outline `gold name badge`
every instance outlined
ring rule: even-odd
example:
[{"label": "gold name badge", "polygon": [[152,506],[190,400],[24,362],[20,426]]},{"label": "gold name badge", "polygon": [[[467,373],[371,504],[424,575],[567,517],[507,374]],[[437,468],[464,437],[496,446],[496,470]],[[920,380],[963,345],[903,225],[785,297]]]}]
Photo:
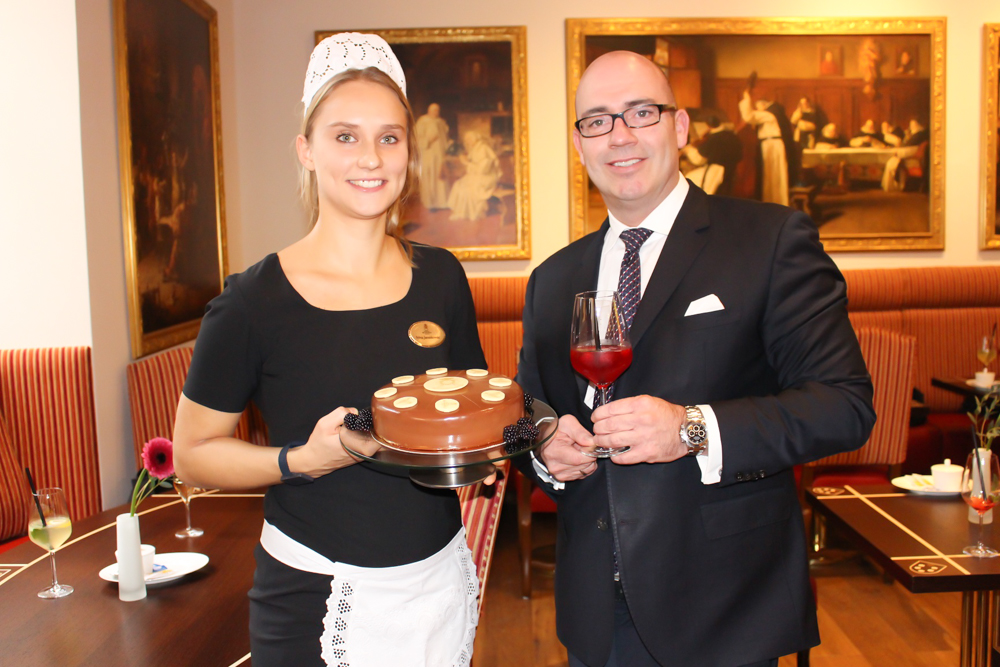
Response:
[{"label": "gold name badge", "polygon": [[411,341],[420,347],[431,348],[439,346],[445,339],[445,333],[442,327],[435,323],[430,321],[419,321],[414,323],[409,327],[408,334]]}]

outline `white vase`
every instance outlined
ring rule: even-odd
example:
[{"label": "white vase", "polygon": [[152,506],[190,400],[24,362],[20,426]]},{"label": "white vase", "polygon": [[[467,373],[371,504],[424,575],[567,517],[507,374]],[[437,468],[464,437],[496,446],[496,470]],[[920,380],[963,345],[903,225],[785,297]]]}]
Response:
[{"label": "white vase", "polygon": [[[991,472],[990,461],[991,451],[987,449],[981,448],[978,450],[982,463],[982,469],[986,479],[986,486],[990,487],[990,481],[989,477]],[[977,525],[979,524],[979,514],[972,507],[968,507],[968,521]],[[991,524],[993,520],[993,509],[991,508],[984,513],[982,519],[982,524],[987,525]],[[977,476],[973,475],[973,493],[979,493],[982,487]]]},{"label": "white vase", "polygon": [[146,589],[141,552],[141,542],[138,517],[125,512],[117,516],[116,524],[117,528],[117,550],[119,598],[123,601],[136,601],[146,598]]}]

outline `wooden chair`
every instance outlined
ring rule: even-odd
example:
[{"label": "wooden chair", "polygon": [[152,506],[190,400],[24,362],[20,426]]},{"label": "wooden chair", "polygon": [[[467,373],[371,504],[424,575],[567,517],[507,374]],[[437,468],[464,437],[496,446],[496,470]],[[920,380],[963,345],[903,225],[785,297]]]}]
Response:
[{"label": "wooden chair", "polygon": [[479,483],[457,489],[463,522],[466,530],[468,545],[472,553],[480,584],[479,609],[481,613],[484,604],[487,582],[492,559],[502,506],[511,469],[509,461],[504,461],[495,483],[490,486]]},{"label": "wooden chair", "polygon": [[532,541],[532,518],[535,513],[556,513],[556,503],[530,479],[518,471],[515,471],[515,483],[517,490],[518,531],[522,597],[526,599],[531,597],[532,581],[532,569],[536,567],[552,571],[555,566],[554,545],[545,545],[534,547]]},{"label": "wooden chair", "polygon": [[[27,487],[24,481],[23,466],[30,467],[37,487],[58,486],[65,491],[69,511],[73,519],[81,519],[101,511],[101,491],[98,464],[97,437],[93,394],[91,349],[87,347],[67,347],[11,350],[0,350],[0,421],[6,424],[5,435],[0,435],[0,441],[9,441],[0,458],[3,469],[13,464],[13,481],[5,481],[0,486],[10,488],[26,502]],[[26,522],[19,530],[22,535],[27,533]],[[23,520],[19,514],[13,521]]]},{"label": "wooden chair", "polygon": [[[154,437],[171,438],[177,407],[193,354],[193,347],[180,347],[128,364],[126,371],[133,432],[133,442],[137,465],[141,465],[141,452],[144,444]],[[266,426],[258,410],[251,404],[243,414],[237,426],[235,437],[259,445],[268,445]]]}]

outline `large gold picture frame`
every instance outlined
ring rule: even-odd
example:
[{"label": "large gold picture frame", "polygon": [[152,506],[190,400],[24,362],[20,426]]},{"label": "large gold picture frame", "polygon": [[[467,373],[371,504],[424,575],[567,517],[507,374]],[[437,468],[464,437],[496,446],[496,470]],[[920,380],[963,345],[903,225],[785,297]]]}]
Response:
[{"label": "large gold picture frame", "polygon": [[1000,249],[1000,190],[998,190],[998,172],[1000,172],[1000,143],[997,136],[1000,131],[1000,68],[1000,24],[985,24],[984,29],[984,50],[985,58],[983,74],[983,141],[981,195],[981,220],[980,249]]},{"label": "large gold picture frame", "polygon": [[[444,28],[363,30],[379,35],[391,45],[406,75],[408,97],[414,113],[422,163],[420,192],[409,201],[402,219],[407,239],[449,249],[461,260],[530,259],[530,233],[526,51],[526,27],[508,27]],[[316,43],[338,31],[323,30],[315,32]]]},{"label": "large gold picture frame", "polygon": [[221,292],[227,264],[221,140],[217,12],[202,0],[114,0],[114,12],[119,151],[126,266],[132,354],[136,358],[196,338],[206,303]]},{"label": "large gold picture frame", "polygon": [[[582,72],[595,57],[618,49],[638,51],[660,65],[669,77],[679,105],[688,109],[693,121],[690,142],[697,148],[712,131],[731,131],[738,135],[743,151],[731,158],[730,181],[717,185],[731,195],[759,199],[765,167],[758,162],[760,134],[753,110],[781,111],[790,122],[781,133],[788,157],[788,204],[812,214],[828,251],[935,250],[944,248],[945,18],[627,19],[566,19],[568,128],[576,120],[574,100]],[[569,141],[571,236],[574,240],[598,228],[607,212]],[[858,138],[857,145],[840,147],[837,138],[823,139],[823,130],[836,131],[840,139],[851,144],[869,119],[885,142]],[[681,157],[682,171],[698,185],[708,184],[707,165],[699,173],[697,162],[686,150]],[[747,89],[748,119],[739,108]]]}]

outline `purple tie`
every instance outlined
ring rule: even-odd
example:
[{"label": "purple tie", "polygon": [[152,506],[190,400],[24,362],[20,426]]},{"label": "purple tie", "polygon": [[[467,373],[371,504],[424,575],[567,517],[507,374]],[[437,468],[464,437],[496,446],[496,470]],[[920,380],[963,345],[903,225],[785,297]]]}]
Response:
[{"label": "purple tie", "polygon": [[[624,243],[626,248],[621,265],[618,286],[619,297],[626,326],[630,328],[641,297],[641,269],[639,255],[639,249],[651,234],[653,230],[642,228],[630,228],[621,233],[620,238]],[[613,400],[615,386],[611,385],[607,390],[608,400]]]}]

